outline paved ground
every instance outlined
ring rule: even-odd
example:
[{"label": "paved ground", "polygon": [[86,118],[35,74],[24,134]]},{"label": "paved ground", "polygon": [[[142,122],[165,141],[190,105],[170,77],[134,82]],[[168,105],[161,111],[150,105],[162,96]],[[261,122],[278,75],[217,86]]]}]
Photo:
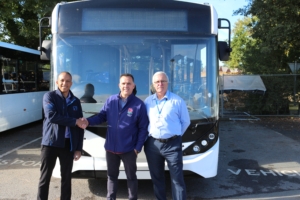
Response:
[{"label": "paved ground", "polygon": [[273,130],[281,133],[288,137],[297,141],[300,142],[300,116],[298,117],[259,117],[260,120],[255,120],[251,121],[252,123],[263,126],[267,128],[269,128]]},{"label": "paved ground", "polygon": [[[260,117],[260,120],[232,120],[220,122],[220,136],[221,140],[220,147],[218,176],[208,179],[202,179],[197,177],[193,177],[186,179],[186,185],[188,190],[189,200],[209,200],[213,199],[240,200],[266,199],[275,200],[293,200],[300,199],[300,181],[299,138],[300,118],[291,118],[287,117],[283,118],[264,118]],[[2,181],[0,183],[0,200],[30,200],[35,198],[39,173],[40,149],[40,141],[42,124],[38,122],[0,134],[0,156],[0,176]],[[105,199],[106,187],[106,181],[95,179],[73,179],[73,200],[101,200]],[[147,180],[140,180],[139,195],[140,199],[154,199],[151,181]],[[60,179],[52,178],[50,188],[50,199],[55,200],[59,199],[60,187]],[[126,181],[120,181],[120,189],[118,192],[118,199],[127,199]],[[170,190],[170,182],[167,182],[167,191],[169,199],[171,195]],[[22,145],[22,149],[15,149]],[[36,138],[34,143],[29,142]]]},{"label": "paved ground", "polygon": [[252,116],[248,114],[245,112],[224,112],[224,114],[222,118],[221,116],[221,120],[228,121],[226,120],[233,121],[238,121],[240,124],[245,123],[251,123],[253,124],[262,126],[280,133],[286,136],[299,142],[300,142],[300,114],[298,117],[292,116]]}]

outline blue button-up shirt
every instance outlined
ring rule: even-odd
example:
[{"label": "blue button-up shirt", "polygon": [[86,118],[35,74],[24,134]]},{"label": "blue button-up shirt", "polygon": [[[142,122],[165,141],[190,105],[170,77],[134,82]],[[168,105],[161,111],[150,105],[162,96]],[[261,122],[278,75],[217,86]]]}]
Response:
[{"label": "blue button-up shirt", "polygon": [[175,94],[167,91],[165,96],[160,100],[158,99],[156,93],[146,98],[145,103],[147,109],[147,113],[149,118],[149,122],[148,131],[151,136],[155,138],[166,139],[172,137],[176,135],[183,135],[190,123],[190,119],[187,107],[185,102],[182,98]]}]

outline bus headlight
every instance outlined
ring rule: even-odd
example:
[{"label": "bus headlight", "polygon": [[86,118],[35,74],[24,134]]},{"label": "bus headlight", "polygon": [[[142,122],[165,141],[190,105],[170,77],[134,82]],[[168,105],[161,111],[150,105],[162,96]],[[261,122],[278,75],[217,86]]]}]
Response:
[{"label": "bus headlight", "polygon": [[193,147],[193,151],[196,153],[200,152],[200,147],[198,145],[194,145]]},{"label": "bus headlight", "polygon": [[[205,134],[201,134],[200,137],[196,138],[191,144],[187,144],[190,146],[185,147],[185,149],[183,151],[183,155],[186,156],[191,155],[204,153],[205,152],[212,148],[217,142],[218,140],[218,130],[216,125],[215,130],[211,129],[210,131]],[[197,133],[195,132],[196,133],[192,133],[191,138],[193,138],[194,139]],[[199,133],[201,133],[200,131]]]},{"label": "bus headlight", "polygon": [[205,140],[202,140],[201,143],[202,146],[207,146],[208,144],[209,143]]},{"label": "bus headlight", "polygon": [[208,137],[210,140],[214,140],[215,138],[215,134],[214,133],[210,133]]}]

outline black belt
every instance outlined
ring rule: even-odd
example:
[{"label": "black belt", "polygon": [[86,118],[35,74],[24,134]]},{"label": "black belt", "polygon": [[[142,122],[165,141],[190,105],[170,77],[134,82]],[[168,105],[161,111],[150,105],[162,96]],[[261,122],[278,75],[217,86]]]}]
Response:
[{"label": "black belt", "polygon": [[167,143],[169,141],[174,139],[178,137],[178,135],[175,135],[175,136],[165,139],[161,139],[155,138],[151,136],[152,138],[162,143]]}]

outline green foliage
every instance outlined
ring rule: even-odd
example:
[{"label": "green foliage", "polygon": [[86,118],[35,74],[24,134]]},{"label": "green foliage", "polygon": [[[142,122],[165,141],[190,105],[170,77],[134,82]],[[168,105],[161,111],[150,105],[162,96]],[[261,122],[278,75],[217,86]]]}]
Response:
[{"label": "green foliage", "polygon": [[231,68],[238,68],[242,70],[244,70],[244,64],[243,57],[249,45],[250,46],[251,46],[255,44],[255,40],[251,37],[251,23],[252,25],[254,19],[246,17],[244,19],[240,20],[239,20],[235,23],[235,27],[233,30],[233,38],[231,44],[232,52],[231,52],[229,61],[225,62],[225,64]]},{"label": "green foliage", "polygon": [[247,6],[236,11],[235,10],[235,14],[242,14],[246,16],[253,17],[257,17],[257,23],[252,27],[253,33],[252,37],[260,40],[261,46],[263,48],[260,48],[262,52],[267,52],[278,51],[284,55],[280,57],[285,58],[291,62],[299,58],[300,54],[300,31],[299,27],[300,15],[300,0],[251,0]]},{"label": "green foliage", "polygon": [[261,76],[267,90],[266,90],[265,94],[261,95],[255,94],[249,94],[248,98],[245,98],[245,102],[246,108],[251,114],[258,115],[269,115],[288,114],[289,111],[288,106],[293,96],[293,88],[294,83],[293,80],[293,76]]},{"label": "green foliage", "polygon": [[[300,0],[248,0],[249,4],[243,8],[235,11],[235,14],[240,14],[247,16],[242,20],[237,22],[233,30],[234,36],[232,42],[232,52],[230,60],[227,64],[231,68],[237,67],[243,70],[245,74],[291,74],[291,71],[286,63],[297,61],[299,62],[300,52],[300,31],[299,27],[300,15]],[[294,101],[294,83],[293,76],[261,76],[267,89],[266,93],[258,97],[257,94],[247,94],[247,98],[243,98],[243,102],[248,111],[252,114],[288,114],[289,107],[289,103]],[[298,82],[296,88],[300,87]],[[298,98],[295,102],[299,102]]]},{"label": "green foliage", "polygon": [[287,64],[286,56],[284,54],[282,50],[278,50],[268,51],[263,45],[260,41],[256,41],[256,43],[252,45],[249,45],[247,49],[246,49],[242,58],[242,59],[244,63],[244,69],[246,73],[251,74],[289,74],[290,70]]},{"label": "green foliage", "polygon": [[24,46],[35,49],[39,46],[39,21],[42,17],[49,16],[50,18],[53,9],[58,2],[62,2],[59,0],[9,0],[0,0],[0,40],[4,42],[8,42],[18,44],[16,45]]},{"label": "green foliage", "polygon": [[253,16],[258,16],[259,20],[257,24],[254,28],[254,34],[253,36],[261,39],[265,45],[267,47],[272,50],[276,50],[279,49],[283,50],[288,57],[292,56],[291,59],[296,55],[300,55],[300,32],[299,28],[300,12],[300,1],[298,0],[255,0],[252,5],[250,11]]},{"label": "green foliage", "polygon": [[269,48],[261,38],[253,36],[253,30],[257,23],[258,19],[255,17],[250,18],[246,17],[243,19],[237,21],[233,30],[234,35],[232,41],[232,52],[229,61],[225,64],[231,68],[238,68],[242,70],[246,74],[287,74],[291,72],[287,64],[287,58],[282,49],[276,49],[276,50]]},{"label": "green foliage", "polygon": [[[239,111],[246,112],[252,115],[285,115],[289,114],[289,104],[294,103],[294,83],[296,83],[295,88],[299,88],[300,84],[299,76],[297,79],[298,81],[294,82],[294,75],[262,75],[261,77],[264,83],[266,88],[266,92],[256,92],[248,91],[250,92],[242,91],[234,91],[226,95],[229,100],[227,104],[224,104],[224,108],[230,110],[235,109],[233,110]],[[299,94],[295,94],[295,102],[299,102]]]}]

